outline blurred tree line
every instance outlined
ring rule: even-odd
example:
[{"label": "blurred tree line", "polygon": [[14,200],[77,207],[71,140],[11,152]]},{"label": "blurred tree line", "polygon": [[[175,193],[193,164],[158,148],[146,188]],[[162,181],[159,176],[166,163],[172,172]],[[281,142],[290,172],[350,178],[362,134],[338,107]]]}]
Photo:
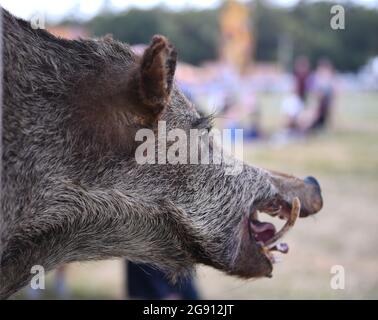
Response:
[{"label": "blurred tree line", "polygon": [[[318,59],[326,57],[330,59],[337,69],[344,71],[352,71],[357,69],[366,62],[368,58],[378,54],[378,10],[366,8],[352,3],[344,4],[345,12],[345,30],[332,30],[330,26],[331,13],[329,8],[336,3],[324,2],[310,2],[302,0],[296,6],[289,8],[273,6],[262,0],[255,0],[248,5],[252,13],[252,17],[250,26],[254,33],[256,44],[255,57],[257,61],[276,61],[283,41],[291,51],[291,56],[306,54],[314,64]],[[157,7],[147,10],[133,9],[120,13],[114,13],[106,11],[86,23],[86,27],[96,36],[101,36],[111,32],[116,39],[133,44],[148,43],[154,34],[159,33],[167,36],[179,50],[180,59],[189,63],[197,65],[204,61],[217,59],[218,53],[219,30],[218,21],[218,15],[220,9],[172,11],[164,7]]]}]

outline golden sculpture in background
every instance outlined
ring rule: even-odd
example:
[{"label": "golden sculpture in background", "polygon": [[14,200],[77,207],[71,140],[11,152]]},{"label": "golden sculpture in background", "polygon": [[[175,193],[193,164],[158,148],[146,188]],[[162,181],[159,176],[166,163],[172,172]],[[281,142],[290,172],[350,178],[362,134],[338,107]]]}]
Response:
[{"label": "golden sculpture in background", "polygon": [[244,73],[250,64],[252,59],[253,39],[250,28],[250,10],[246,5],[235,0],[227,0],[221,12],[220,17],[221,41],[220,53],[222,61],[232,66],[241,73]]}]

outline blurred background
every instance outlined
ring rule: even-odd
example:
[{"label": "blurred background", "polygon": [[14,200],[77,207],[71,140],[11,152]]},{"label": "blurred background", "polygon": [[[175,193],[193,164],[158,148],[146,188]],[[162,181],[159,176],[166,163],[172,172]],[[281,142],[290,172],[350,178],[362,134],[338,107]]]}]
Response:
[{"label": "blurred background", "polygon": [[[378,0],[336,1],[215,1],[164,1],[110,0],[83,1],[67,0],[63,2],[5,0],[0,3],[14,14],[26,19],[36,18],[45,23],[48,30],[58,36],[68,38],[100,37],[110,33],[114,38],[131,44],[136,52],[141,53],[153,35],[159,33],[167,36],[178,49],[180,61],[177,72],[177,83],[203,114],[216,113],[216,126],[223,128],[244,128],[244,159],[254,165],[302,176],[313,175],[318,177],[323,190],[324,208],[317,217],[301,220],[287,237],[291,252],[275,267],[272,279],[243,281],[225,275],[211,268],[199,266],[193,284],[197,291],[197,297],[212,299],[362,299],[378,299],[378,207],[377,202],[378,194]],[[26,288],[14,298],[131,299],[128,279],[124,260],[108,261],[72,264],[49,274],[46,290],[38,292]],[[337,290],[331,288],[331,268],[336,265],[343,266],[345,273],[345,288]],[[160,298],[180,298],[176,295]],[[336,18],[336,27],[330,22]]]}]

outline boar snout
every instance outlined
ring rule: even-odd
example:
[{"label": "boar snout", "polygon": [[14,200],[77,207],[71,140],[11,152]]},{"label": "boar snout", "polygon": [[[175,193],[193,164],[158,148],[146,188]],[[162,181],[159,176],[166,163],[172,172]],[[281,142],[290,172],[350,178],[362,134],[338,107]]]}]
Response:
[{"label": "boar snout", "polygon": [[302,180],[293,176],[275,172],[271,172],[272,181],[278,192],[277,193],[278,200],[277,201],[286,211],[290,211],[292,202],[295,197],[299,198],[301,204],[300,217],[306,217],[315,214],[320,211],[323,205],[323,201],[321,193],[321,188],[319,183],[314,177],[310,176]]},{"label": "boar snout", "polygon": [[303,180],[305,184],[309,190],[307,193],[308,200],[303,203],[307,204],[307,206],[302,208],[300,215],[301,217],[305,217],[309,215],[314,214],[320,211],[323,205],[323,202],[321,194],[321,189],[320,185],[314,177],[310,176],[308,177],[307,177]]}]

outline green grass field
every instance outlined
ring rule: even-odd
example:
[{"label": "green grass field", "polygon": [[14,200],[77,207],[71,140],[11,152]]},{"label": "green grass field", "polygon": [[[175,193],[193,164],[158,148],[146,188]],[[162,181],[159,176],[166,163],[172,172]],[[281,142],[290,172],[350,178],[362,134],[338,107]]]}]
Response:
[{"label": "green grass field", "polygon": [[[199,267],[196,280],[203,298],[226,299],[292,299],[296,298],[321,299],[378,299],[378,207],[377,203],[378,197],[378,93],[348,93],[338,97],[331,128],[323,133],[304,141],[279,147],[267,144],[250,144],[245,147],[245,159],[252,164],[300,176],[312,175],[317,177],[321,183],[324,199],[324,208],[316,217],[300,220],[286,239],[290,246],[290,253],[283,257],[283,262],[276,265],[272,279],[264,279],[249,281],[238,280],[207,267]],[[120,260],[102,262],[74,264],[68,268],[67,278],[74,298],[122,298],[124,279]],[[263,112],[263,128],[269,132],[276,130],[281,124],[279,109],[281,96],[275,95],[259,94],[258,100]],[[331,290],[331,269],[332,265],[342,265],[345,269],[345,290]],[[47,289],[45,296],[54,297]],[[50,283],[53,274],[48,276]],[[25,297],[22,293],[17,297]]]}]

